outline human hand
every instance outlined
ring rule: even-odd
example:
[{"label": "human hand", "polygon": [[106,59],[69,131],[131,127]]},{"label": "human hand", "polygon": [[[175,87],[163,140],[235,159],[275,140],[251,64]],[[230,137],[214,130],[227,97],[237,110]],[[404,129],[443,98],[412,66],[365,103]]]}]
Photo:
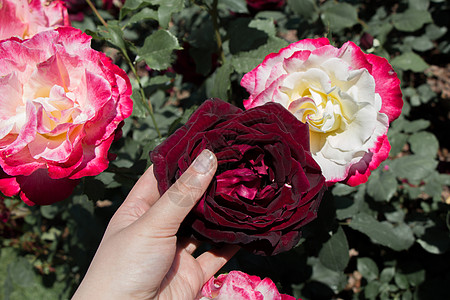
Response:
[{"label": "human hand", "polygon": [[138,181],[124,202],[112,218],[86,275],[72,299],[194,299],[206,281],[216,273],[238,250],[235,245],[205,252],[195,259],[192,255],[199,243],[193,239],[177,240],[176,234],[183,219],[195,205],[208,186],[217,168],[217,160],[213,153],[205,149],[170,189],[160,197],[152,166],[147,170]]}]

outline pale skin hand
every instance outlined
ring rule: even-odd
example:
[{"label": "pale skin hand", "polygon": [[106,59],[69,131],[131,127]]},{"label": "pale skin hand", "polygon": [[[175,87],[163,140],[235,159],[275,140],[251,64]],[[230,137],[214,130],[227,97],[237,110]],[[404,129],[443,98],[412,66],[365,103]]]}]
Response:
[{"label": "pale skin hand", "polygon": [[157,187],[157,183],[151,166],[138,181],[124,202],[114,215],[110,222],[95,256],[84,279],[73,297],[75,299],[194,299],[198,294],[203,284],[217,272],[238,250],[234,245],[203,253],[195,259],[192,255],[199,244],[194,240],[177,240],[176,234],[181,222],[197,202],[208,186],[217,168],[217,160],[212,152],[205,150],[168,191],[160,197]]}]

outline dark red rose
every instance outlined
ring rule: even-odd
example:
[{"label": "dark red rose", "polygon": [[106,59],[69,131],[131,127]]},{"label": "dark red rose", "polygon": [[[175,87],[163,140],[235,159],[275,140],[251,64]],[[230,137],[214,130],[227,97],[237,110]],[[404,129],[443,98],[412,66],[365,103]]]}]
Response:
[{"label": "dark red rose", "polygon": [[285,4],[285,0],[246,0],[248,7],[255,10],[259,11],[264,10],[274,10],[280,8]]},{"label": "dark red rose", "polygon": [[291,249],[300,239],[302,226],[314,219],[323,193],[324,178],[319,167],[313,159],[309,151],[309,134],[308,125],[302,123],[279,103],[269,103],[244,111],[218,99],[210,99],[199,107],[184,126],[178,130],[155,149],[151,154],[154,174],[158,182],[159,193],[164,193],[181,175],[204,148],[214,152],[218,160],[218,168],[214,178],[205,194],[185,220],[180,229],[180,235],[192,235],[198,239],[216,243],[237,244],[257,254],[272,255]]}]

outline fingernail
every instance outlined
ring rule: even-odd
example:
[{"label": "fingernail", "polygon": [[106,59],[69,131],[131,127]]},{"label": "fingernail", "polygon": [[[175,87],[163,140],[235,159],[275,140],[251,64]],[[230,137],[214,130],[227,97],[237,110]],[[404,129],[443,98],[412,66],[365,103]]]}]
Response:
[{"label": "fingernail", "polygon": [[212,168],[214,159],[214,155],[210,150],[206,149],[202,151],[202,152],[194,161],[192,167],[193,165],[194,170],[202,174],[206,174]]}]

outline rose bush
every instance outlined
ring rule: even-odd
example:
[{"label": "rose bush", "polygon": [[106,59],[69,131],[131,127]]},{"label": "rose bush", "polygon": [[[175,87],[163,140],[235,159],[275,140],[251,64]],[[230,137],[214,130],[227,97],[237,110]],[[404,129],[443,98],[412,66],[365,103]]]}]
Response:
[{"label": "rose bush", "polygon": [[89,36],[76,29],[67,27],[60,28],[39,33],[27,40],[12,38],[0,42],[0,167],[0,190],[7,196],[18,194],[28,204],[47,204],[62,200],[71,193],[79,178],[98,174],[108,167],[108,151],[113,140],[119,123],[129,116],[132,110],[131,89],[130,82],[125,72],[113,64],[111,60],[102,53],[91,49]]},{"label": "rose bush", "polygon": [[63,1],[59,0],[55,0],[51,1],[47,0],[0,0],[0,40],[9,38],[14,36],[22,38],[28,38],[39,32],[65,25],[70,25],[70,23],[67,11]]},{"label": "rose bush", "polygon": [[266,57],[263,62],[250,72],[244,75],[241,84],[250,93],[250,97],[244,101],[244,106],[248,109],[270,102],[280,103],[303,122],[308,123],[310,127],[311,151],[314,158],[320,166],[328,183],[343,181],[351,185],[357,185],[366,181],[371,172],[389,155],[390,146],[386,134],[390,123],[400,115],[403,103],[399,79],[386,59],[370,54],[365,54],[353,42],[347,42],[339,49],[331,46],[326,38],[301,40]]},{"label": "rose bush", "polygon": [[203,287],[199,299],[202,300],[212,299],[219,300],[226,300],[230,299],[237,300],[295,300],[295,298],[291,296],[283,294],[280,294],[276,286],[272,280],[268,278],[261,280],[261,278],[257,276],[253,276],[239,271],[232,271],[229,273],[220,275],[216,278],[212,277]]},{"label": "rose bush", "polygon": [[168,138],[151,153],[151,159],[154,164],[153,170],[157,180],[160,193],[164,193],[181,175],[204,148],[214,152],[218,160],[218,169],[214,178],[207,191],[186,219],[180,231],[184,234],[191,234],[200,239],[214,242],[240,245],[255,253],[270,255],[291,249],[300,239],[301,227],[316,217],[316,211],[320,203],[324,180],[319,167],[315,162],[309,152],[308,127],[277,103],[272,103],[253,109],[245,111],[220,100],[208,100],[197,109],[185,125]]}]

